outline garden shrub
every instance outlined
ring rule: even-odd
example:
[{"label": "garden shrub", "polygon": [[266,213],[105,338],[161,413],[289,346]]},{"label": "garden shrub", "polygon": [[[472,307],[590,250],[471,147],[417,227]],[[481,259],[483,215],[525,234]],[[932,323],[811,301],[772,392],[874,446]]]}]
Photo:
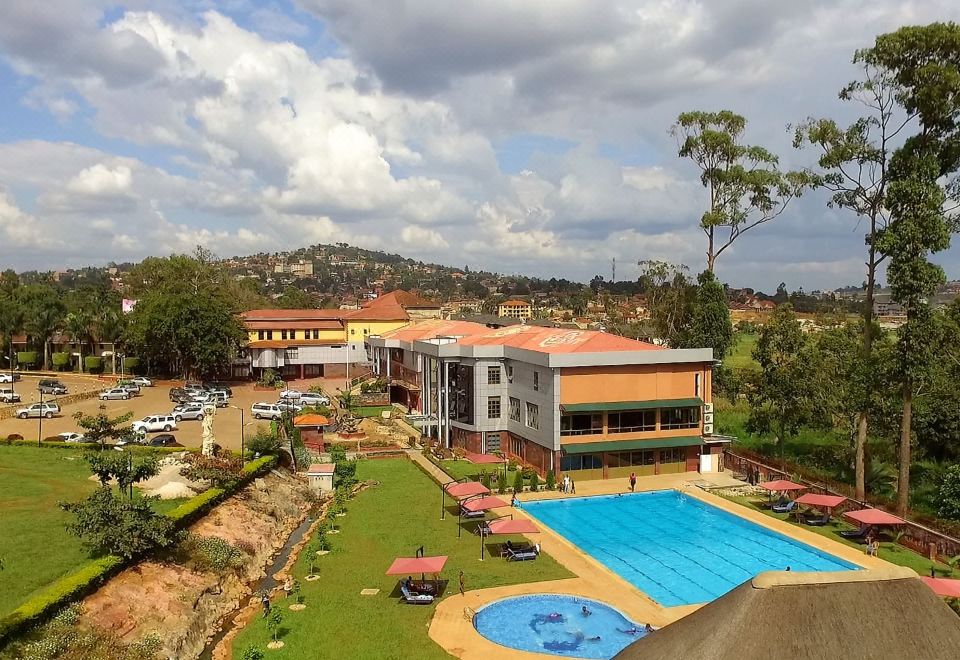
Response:
[{"label": "garden shrub", "polygon": [[502,495],[506,493],[507,489],[507,483],[506,473],[504,472],[498,476],[497,485],[497,492]]},{"label": "garden shrub", "polygon": [[177,551],[187,557],[197,570],[219,573],[221,574],[242,567],[244,559],[244,554],[241,550],[224,539],[214,536],[203,536],[190,533],[181,543]]},{"label": "garden shrub", "polygon": [[483,471],[481,481],[482,485],[489,489],[491,488],[491,476],[489,472]]},{"label": "garden shrub", "polygon": [[268,428],[264,426],[258,426],[255,436],[244,443],[247,450],[254,454],[259,454],[263,456],[277,454],[280,450],[280,440],[278,436],[270,432]]},{"label": "garden shrub", "polygon": [[555,474],[552,469],[547,472],[545,480],[545,486],[546,490],[551,491],[555,490],[556,480]]},{"label": "garden shrub", "polygon": [[465,458],[466,452],[465,448],[457,446],[453,450],[453,455],[455,460],[461,460]]},{"label": "garden shrub", "polygon": [[25,351],[17,353],[17,360],[19,365],[23,366],[32,367],[38,363],[38,353],[35,351]]},{"label": "garden shrub", "polygon": [[515,475],[513,487],[514,493],[519,493],[523,491],[524,485],[524,480],[523,475],[521,470],[516,470]]},{"label": "garden shrub", "polygon": [[124,370],[130,373],[136,373],[140,365],[141,361],[139,358],[133,357],[127,357],[123,359],[122,365]]},{"label": "garden shrub", "polygon": [[62,371],[64,368],[69,366],[70,362],[70,354],[66,352],[56,352],[51,355],[51,360],[52,366]]},{"label": "garden shrub", "polygon": [[103,366],[103,359],[98,356],[88,356],[84,358],[84,363],[86,371],[90,373],[101,373]]},{"label": "garden shrub", "polygon": [[246,647],[241,656],[241,660],[264,660],[264,652],[260,649],[256,647],[251,646]]},{"label": "garden shrub", "polygon": [[539,484],[539,478],[538,474],[535,470],[530,477],[529,482],[530,490],[534,492],[538,490]]},{"label": "garden shrub", "polygon": [[955,520],[960,520],[960,464],[955,464],[950,466],[945,471],[941,483],[939,491],[939,505],[938,512],[941,517],[947,518]]}]

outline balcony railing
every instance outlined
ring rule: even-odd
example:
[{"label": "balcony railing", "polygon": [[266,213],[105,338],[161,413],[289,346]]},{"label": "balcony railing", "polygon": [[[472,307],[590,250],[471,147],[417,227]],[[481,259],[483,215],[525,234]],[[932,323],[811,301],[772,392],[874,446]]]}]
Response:
[{"label": "balcony railing", "polygon": [[390,367],[390,378],[404,381],[412,385],[418,385],[418,372],[405,366],[401,363],[396,361],[392,361]]}]

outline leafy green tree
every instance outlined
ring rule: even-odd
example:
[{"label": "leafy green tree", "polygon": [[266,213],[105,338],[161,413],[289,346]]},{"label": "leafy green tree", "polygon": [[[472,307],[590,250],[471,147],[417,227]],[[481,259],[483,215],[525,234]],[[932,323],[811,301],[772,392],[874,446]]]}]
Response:
[{"label": "leafy green tree", "polygon": [[[844,128],[834,120],[810,118],[795,128],[794,147],[809,145],[819,150],[818,173],[811,172],[815,184],[831,192],[829,206],[852,211],[858,224],[866,219],[867,278],[862,311],[861,361],[869,362],[873,354],[872,346],[877,333],[873,312],[877,270],[885,257],[880,250],[880,236],[887,226],[886,192],[890,179],[890,158],[894,150],[894,141],[911,119],[896,102],[894,85],[889,71],[861,61],[862,79],[850,83],[840,93],[841,100],[858,102],[866,113]],[[862,501],[865,497],[865,451],[869,421],[868,390],[860,401],[855,442],[855,496]],[[867,388],[873,385],[868,381],[863,381]]]},{"label": "leafy green tree", "polygon": [[24,310],[22,305],[15,294],[16,288],[9,290],[0,288],[0,337],[3,341],[0,345],[0,350],[4,349],[4,353],[9,360],[8,367],[13,369],[13,337],[24,329]]},{"label": "leafy green tree", "polygon": [[714,360],[721,360],[728,354],[733,343],[734,335],[724,288],[709,269],[698,276],[698,286],[694,302],[689,333],[686,343],[692,348],[713,348]]},{"label": "leafy green tree", "polygon": [[886,274],[894,298],[904,308],[907,320],[898,330],[898,371],[902,402],[899,449],[898,512],[904,515],[909,505],[913,400],[916,388],[934,358],[937,332],[929,300],[946,278],[941,268],[929,260],[930,255],[948,248],[955,221],[945,213],[946,194],[941,181],[956,171],[960,162],[960,67],[960,25],[936,23],[926,26],[907,27],[878,37],[872,48],[858,52],[857,59],[885,71],[894,86],[896,99],[909,114],[916,117],[917,129],[893,154],[890,164],[890,181],[885,204],[890,213],[890,223],[880,240],[880,249],[890,256]]},{"label": "leafy green tree", "polygon": [[284,309],[314,309],[317,305],[317,300],[313,295],[301,289],[291,286],[287,286],[276,300],[277,307]]},{"label": "leafy green tree", "polygon": [[783,458],[785,444],[790,437],[796,435],[802,426],[816,420],[819,398],[816,369],[812,368],[813,356],[808,342],[790,305],[786,304],[777,307],[761,331],[752,354],[760,367],[746,396],[751,406],[746,430],[755,433],[773,433]]},{"label": "leafy green tree", "polygon": [[267,627],[272,637],[274,642],[277,642],[279,634],[283,621],[283,613],[281,607],[272,607],[267,617]]},{"label": "leafy green tree", "polygon": [[65,308],[57,292],[50,286],[46,284],[31,284],[22,289],[20,295],[24,305],[26,330],[36,342],[42,345],[43,351],[43,369],[50,369],[50,339],[62,322],[65,314]]},{"label": "leafy green tree", "polygon": [[693,111],[681,113],[670,132],[678,141],[680,157],[689,158],[700,171],[702,184],[709,192],[709,207],[700,220],[700,225],[707,238],[707,270],[713,272],[716,259],[744,233],[779,216],[793,198],[799,196],[809,181],[809,176],[801,172],[781,172],[778,168],[778,157],[765,148],[744,143],[743,136],[747,123],[745,118],[728,110],[716,112]]},{"label": "leafy green tree", "polygon": [[519,466],[515,471],[515,475],[514,479],[513,488],[514,493],[522,493],[524,486],[524,481],[522,471]]},{"label": "leafy green tree", "polygon": [[152,508],[152,500],[158,498],[141,498],[134,500],[124,500],[114,496],[110,487],[98,487],[86,500],[75,503],[60,503],[61,509],[74,515],[74,520],[66,526],[68,530],[99,552],[115,554],[128,558],[140,556],[152,550],[170,545],[176,537],[173,521],[165,516],[156,514]]},{"label": "leafy green tree", "polygon": [[156,475],[159,469],[159,463],[155,454],[146,454],[135,457],[129,452],[118,453],[111,451],[89,452],[85,458],[93,474],[100,482],[102,487],[108,487],[112,480],[117,483],[119,493],[126,494],[131,500],[133,493],[133,485]]},{"label": "leafy green tree", "polygon": [[78,362],[81,372],[83,369],[83,346],[92,342],[92,332],[93,318],[86,312],[80,310],[66,314],[63,323],[63,329],[73,344],[77,347],[79,354]]},{"label": "leafy green tree", "polygon": [[696,291],[687,278],[687,267],[683,265],[675,265],[660,261],[640,261],[639,265],[641,269],[639,281],[647,300],[651,323],[657,336],[671,348],[687,347]]},{"label": "leafy green tree", "polygon": [[132,412],[111,418],[102,412],[95,415],[86,415],[79,411],[72,416],[79,426],[84,429],[84,434],[89,442],[100,444],[102,449],[107,440],[131,439],[135,435],[129,425],[123,426],[132,419]]},{"label": "leafy green tree", "polygon": [[960,464],[955,464],[948,467],[945,474],[939,490],[939,505],[938,514],[942,517],[955,520],[960,520]]}]

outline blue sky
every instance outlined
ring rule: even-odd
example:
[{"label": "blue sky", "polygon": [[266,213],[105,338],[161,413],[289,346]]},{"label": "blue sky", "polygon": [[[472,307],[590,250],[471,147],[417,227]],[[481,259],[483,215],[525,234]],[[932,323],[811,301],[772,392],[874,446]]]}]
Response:
[{"label": "blue sky", "polygon": [[[606,273],[614,256],[623,277],[634,277],[638,259],[661,259],[703,268],[704,239],[696,225],[707,199],[693,168],[678,158],[668,129],[682,110],[731,108],[749,118],[747,138],[779,153],[783,167],[807,167],[815,155],[793,150],[785,127],[808,116],[854,117],[856,110],[837,101],[837,89],[858,74],[850,55],[880,33],[905,24],[960,17],[959,6],[944,0],[816,0],[803,6],[757,0],[704,3],[693,0],[485,0],[407,0],[401,4],[353,0],[128,0],[8,0],[0,31],[0,174],[0,266],[41,269],[129,260],[192,249],[199,242],[224,256],[342,241],[431,260],[510,272],[583,279]],[[718,262],[718,274],[733,285],[772,289],[781,281],[810,290],[862,281],[862,231],[847,214],[826,208],[825,196],[815,191],[796,201],[776,222],[743,236]],[[939,257],[951,277],[960,277],[958,253],[954,249]]]}]

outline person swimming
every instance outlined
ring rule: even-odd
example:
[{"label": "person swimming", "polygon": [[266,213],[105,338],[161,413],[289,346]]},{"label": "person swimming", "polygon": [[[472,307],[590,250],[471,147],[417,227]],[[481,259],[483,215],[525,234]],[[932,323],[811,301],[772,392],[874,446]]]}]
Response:
[{"label": "person swimming", "polygon": [[642,631],[635,626],[625,629],[617,629],[620,633],[631,635],[636,635]]},{"label": "person swimming", "polygon": [[592,611],[585,605],[584,605],[581,610],[582,615],[585,617],[589,617],[592,613]]}]

